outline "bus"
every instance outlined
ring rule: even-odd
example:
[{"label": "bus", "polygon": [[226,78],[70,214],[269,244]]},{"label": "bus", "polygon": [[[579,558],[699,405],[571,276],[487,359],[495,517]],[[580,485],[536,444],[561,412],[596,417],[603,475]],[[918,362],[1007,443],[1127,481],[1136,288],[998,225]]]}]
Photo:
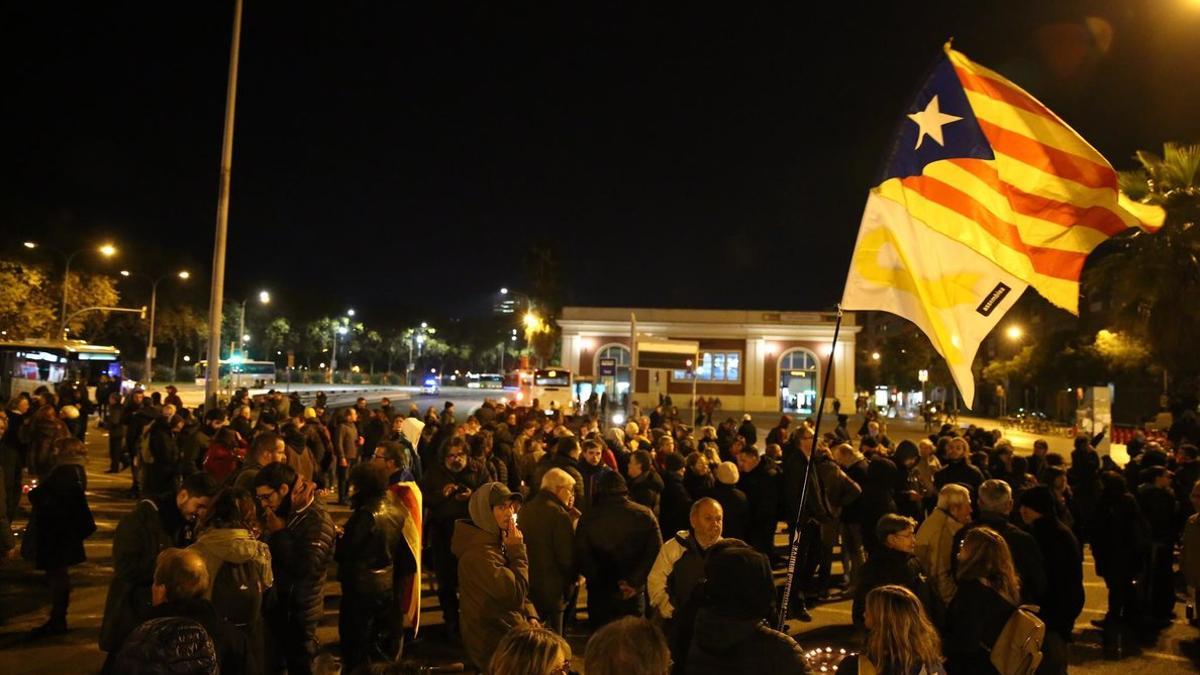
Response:
[{"label": "bus", "polygon": [[101,375],[106,374],[119,385],[122,373],[119,361],[119,350],[111,346],[91,345],[83,341],[71,340],[24,340],[20,341],[0,341],[0,398],[8,399],[23,392],[31,393],[44,385],[52,391],[64,383],[95,387]]},{"label": "bus", "polygon": [[570,414],[574,408],[574,381],[571,371],[558,367],[521,371],[518,375],[517,405],[530,406],[534,400],[538,401],[540,407],[544,410],[558,409]]},{"label": "bus", "polygon": [[467,373],[467,387],[475,389],[503,389],[503,376],[499,374],[483,373]]},{"label": "bus", "polygon": [[[276,365],[273,361],[233,360],[221,359],[220,365],[219,379],[221,386],[230,386],[235,389],[240,388],[263,388],[276,383]],[[195,367],[196,385],[205,386],[207,376],[207,360],[200,360]]]}]

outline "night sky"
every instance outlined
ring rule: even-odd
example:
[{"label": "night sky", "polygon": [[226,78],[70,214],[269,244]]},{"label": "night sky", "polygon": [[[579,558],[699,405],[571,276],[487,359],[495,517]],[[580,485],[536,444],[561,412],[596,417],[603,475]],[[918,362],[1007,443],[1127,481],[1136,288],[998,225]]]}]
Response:
[{"label": "night sky", "polygon": [[[228,296],[241,297],[267,286],[282,306],[299,317],[356,306],[368,320],[398,321],[414,311],[449,314],[486,306],[499,287],[529,288],[523,253],[538,242],[558,252],[567,302],[574,304],[803,309],[826,307],[839,297],[865,196],[895,123],[948,36],[973,60],[1000,71],[1038,96],[1120,168],[1129,168],[1133,150],[1200,138],[1200,5],[1192,0],[897,2],[841,3],[819,14],[806,3],[630,3],[299,2],[247,0],[243,32],[229,236]],[[16,242],[32,237],[65,246],[111,236],[124,250],[121,265],[158,273],[181,264],[204,274],[211,257],[233,0],[178,3],[9,3],[0,16],[5,89],[0,105],[5,132],[0,207],[5,255],[22,255]],[[208,288],[201,279],[192,292],[204,304]]]}]

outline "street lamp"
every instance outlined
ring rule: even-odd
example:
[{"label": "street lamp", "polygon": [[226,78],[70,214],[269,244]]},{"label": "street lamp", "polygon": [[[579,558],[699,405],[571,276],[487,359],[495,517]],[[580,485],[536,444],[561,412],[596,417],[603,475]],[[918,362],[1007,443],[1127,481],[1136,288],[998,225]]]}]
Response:
[{"label": "street lamp", "polygon": [[[245,320],[246,308],[249,298],[246,298],[241,304],[239,319],[238,335],[242,336],[242,341],[245,342],[250,338],[246,335],[245,328]],[[269,304],[271,300],[270,293],[266,290],[261,290],[258,294],[258,299],[261,304]],[[230,357],[234,355],[231,352]]]},{"label": "street lamp", "polygon": [[[66,311],[70,266],[73,259],[79,254],[93,249],[86,248],[77,250],[69,254],[51,247],[44,247],[63,256],[65,260],[60,315],[60,326],[59,333],[60,339],[65,339],[67,318]],[[110,243],[105,243],[94,249],[106,258],[110,258],[117,253],[117,249]],[[35,241],[25,241],[23,247],[32,250],[42,246]]]},{"label": "street lamp", "polygon": [[1016,341],[1021,339],[1023,335],[1023,329],[1018,325],[1009,325],[1006,331],[1007,337],[1011,340]]},{"label": "street lamp", "polygon": [[338,336],[345,336],[349,331],[348,322],[348,317],[354,316],[355,312],[352,308],[347,310],[346,316],[347,318],[343,318],[341,324],[335,319],[334,326],[334,333],[332,336],[332,352],[329,371],[329,382],[332,383],[333,379],[333,375],[336,370],[337,358]]},{"label": "street lamp", "polygon": [[[164,275],[156,278],[140,273],[135,275],[150,282],[152,291],[151,295],[149,321],[148,340],[145,354],[143,379],[148,383],[152,382],[153,373],[152,368],[155,355],[154,341],[156,318],[156,303],[157,287],[160,282],[169,277],[174,276],[182,280],[186,280],[191,277],[188,271],[184,270],[173,274]],[[126,270],[120,270],[120,276],[130,278],[136,274]]]},{"label": "street lamp", "polygon": [[874,361],[879,361],[881,357],[880,353],[877,351],[875,351],[871,353],[871,359]]}]

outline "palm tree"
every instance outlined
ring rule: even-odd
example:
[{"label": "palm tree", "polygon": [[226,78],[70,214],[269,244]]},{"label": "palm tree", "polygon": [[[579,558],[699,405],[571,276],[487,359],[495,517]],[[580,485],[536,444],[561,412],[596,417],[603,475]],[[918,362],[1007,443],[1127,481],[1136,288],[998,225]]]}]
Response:
[{"label": "palm tree", "polygon": [[1194,336],[1200,333],[1200,313],[1195,310],[1195,298],[1200,297],[1200,204],[1200,146],[1166,143],[1161,156],[1145,150],[1135,154],[1141,168],[1119,173],[1119,184],[1123,193],[1133,200],[1162,207],[1167,215],[1161,230],[1153,233],[1132,229],[1106,242],[1085,275],[1084,288],[1090,294],[1097,292],[1110,302],[1110,320],[1117,327],[1143,337],[1152,349],[1155,359],[1172,374],[1175,394],[1184,394],[1189,401],[1194,400],[1200,375],[1200,351],[1195,349]]}]

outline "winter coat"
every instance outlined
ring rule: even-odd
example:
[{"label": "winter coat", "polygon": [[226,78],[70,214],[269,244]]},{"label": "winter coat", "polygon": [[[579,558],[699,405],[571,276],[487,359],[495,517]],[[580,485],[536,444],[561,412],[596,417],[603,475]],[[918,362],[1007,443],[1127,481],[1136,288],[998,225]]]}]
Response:
[{"label": "winter coat", "polygon": [[699,610],[686,662],[688,675],[751,675],[811,673],[803,649],[788,635],[772,629],[762,620],[725,617],[707,608]]},{"label": "winter coat", "polygon": [[689,470],[685,473],[683,481],[685,488],[690,496],[694,499],[699,499],[705,497],[710,497],[715,484],[715,479],[711,472],[706,474],[697,474]]},{"label": "winter coat", "polygon": [[969,489],[974,503],[979,487],[985,479],[981,470],[963,459],[948,461],[945,467],[934,474],[934,484],[938,492],[945,486],[951,484],[961,484]]},{"label": "winter coat", "polygon": [[742,539],[746,538],[750,524],[750,508],[748,499],[745,493],[735,485],[716,482],[709,496],[716,500],[723,508],[723,534],[729,538]]},{"label": "winter coat", "polygon": [[[525,625],[528,618],[538,616],[527,596],[530,588],[528,557],[524,543],[503,544],[499,534],[487,531],[466,520],[460,520],[455,525],[451,548],[458,561],[458,578],[460,602],[460,623],[464,648],[477,668],[483,672],[500,640],[513,628]],[[485,517],[492,517],[489,509]]]},{"label": "winter coat", "polygon": [[280,611],[294,624],[316,624],[324,614],[324,597],[327,568],[332,557],[335,535],[334,525],[320,500],[315,496],[309,505],[290,514],[287,519],[285,528],[269,536],[267,540],[270,549]]},{"label": "winter coat", "polygon": [[238,470],[241,461],[236,448],[229,448],[219,443],[214,442],[208,445],[204,457],[203,469],[218,483],[223,483]]},{"label": "winter coat", "polygon": [[951,573],[957,572],[957,556],[966,535],[970,530],[981,527],[988,527],[1000,534],[1008,546],[1021,586],[1021,599],[1024,604],[1040,605],[1043,594],[1047,591],[1047,567],[1038,543],[1030,533],[1016,526],[1001,514],[982,510],[978,519],[965,525],[955,533],[951,559]]},{"label": "winter coat", "polygon": [[646,507],[657,517],[659,518],[662,495],[665,486],[662,477],[656,472],[652,470],[646,470],[636,478],[631,478],[628,482],[629,496],[633,501]]},{"label": "winter coat", "polygon": [[194,542],[189,548],[197,553],[204,562],[209,574],[209,585],[203,597],[211,600],[214,582],[221,568],[227,563],[237,565],[252,563],[264,585],[264,591],[274,585],[274,581],[270,548],[266,543],[258,540],[247,530],[238,528],[205,529],[199,533]]},{"label": "winter coat", "polygon": [[53,469],[55,462],[55,451],[54,444],[59,440],[70,437],[70,431],[64,422],[56,417],[52,418],[35,418],[30,421],[29,434],[29,451],[28,458],[30,471],[38,476],[45,476]]},{"label": "winter coat", "polygon": [[1067,527],[1051,516],[1044,516],[1037,519],[1029,528],[1040,549],[1048,579],[1045,592],[1040,598],[1038,615],[1045,621],[1048,630],[1053,630],[1066,639],[1071,635],[1075,621],[1084,608],[1083,562],[1078,541]]},{"label": "winter coat", "polygon": [[689,529],[690,523],[690,511],[693,501],[683,484],[683,480],[676,475],[669,473],[663,475],[663,482],[664,486],[661,499],[659,516],[660,530],[664,539],[671,537],[676,532]]},{"label": "winter coat", "polygon": [[[704,566],[708,549],[701,549],[692,531],[688,529],[676,532],[664,542],[648,577],[647,588],[651,607],[664,619],[670,619],[677,615],[691,598],[693,592],[703,580],[705,575]],[[718,542],[730,542],[730,538],[722,537]]]},{"label": "winter coat", "polygon": [[449,497],[442,494],[446,485],[451,483],[474,490],[487,481],[484,469],[479,465],[469,462],[463,470],[453,474],[445,466],[444,462],[437,462],[426,474],[422,489],[425,506],[428,510],[430,526],[445,534],[448,539],[453,529],[455,521],[469,517],[468,501],[457,499],[452,493]]},{"label": "winter coat", "polygon": [[1145,561],[1148,557],[1150,543],[1149,528],[1133,495],[1128,493],[1101,496],[1095,515],[1090,524],[1087,538],[1090,542],[1098,575],[1107,579],[1125,579],[1137,576],[1142,570]]},{"label": "winter coat", "polygon": [[998,638],[1015,607],[998,593],[977,580],[968,580],[961,583],[953,600],[947,609],[943,642],[943,651],[947,658],[946,671],[952,675],[997,675],[997,671],[990,661],[990,650]]},{"label": "winter coat", "polygon": [[561,611],[566,593],[577,577],[574,547],[574,529],[572,521],[565,506],[557,496],[548,491],[541,491],[520,509],[520,526],[525,537],[529,563],[530,585],[530,599],[540,615],[547,615]]},{"label": "winter coat", "polygon": [[748,528],[745,539],[747,543],[768,556],[774,545],[774,536],[779,517],[780,484],[781,478],[778,469],[764,458],[752,471],[741,473],[737,486],[746,494],[750,510]]},{"label": "winter coat", "polygon": [[921,525],[916,534],[916,555],[930,581],[932,588],[941,603],[949,603],[955,594],[956,584],[951,568],[953,542],[955,533],[964,526],[943,509],[937,507]]},{"label": "winter coat", "polygon": [[1193,514],[1187,521],[1184,528],[1182,537],[1183,543],[1180,570],[1184,577],[1187,586],[1200,589],[1200,514]]},{"label": "winter coat", "polygon": [[213,641],[218,658],[221,675],[247,675],[262,672],[262,666],[256,653],[250,648],[247,636],[236,627],[221,619],[211,602],[203,598],[168,601],[152,609],[148,618],[179,617],[191,619],[202,625]]},{"label": "winter coat", "polygon": [[898,512],[892,488],[897,469],[891,460],[877,456],[867,462],[866,471],[866,482],[862,485],[863,493],[860,498],[860,521],[862,537],[865,549],[869,555],[883,546],[883,542],[876,541],[875,530],[879,519],[884,515]]},{"label": "winter coat", "polygon": [[852,605],[852,616],[855,626],[863,626],[866,596],[873,589],[890,584],[902,586],[913,592],[921,602],[926,611],[928,617],[936,623],[940,618],[942,604],[934,596],[927,578],[923,571],[920,563],[914,555],[885,546],[881,546],[872,554],[861,568]]},{"label": "winter coat", "polygon": [[162,494],[173,491],[174,479],[179,473],[179,449],[169,420],[160,417],[152,423],[149,430],[149,450],[155,461],[142,467],[143,490],[148,494]]},{"label": "winter coat", "polygon": [[144,499],[138,502],[133,511],[122,517],[115,530],[112,549],[114,569],[107,596],[99,640],[100,648],[105,651],[115,651],[133,629],[149,616],[153,576],[158,554],[165,548],[181,545],[185,529],[184,519],[175,503],[175,496],[171,495],[161,499]]},{"label": "winter coat", "polygon": [[752,446],[756,444],[757,438],[757,431],[755,426],[751,420],[744,420],[737,429],[737,434],[741,436],[745,439],[747,444]]},{"label": "winter coat", "polygon": [[75,464],[60,464],[53,469],[29,495],[30,502],[33,508],[32,518],[36,521],[36,568],[40,570],[50,570],[82,563],[87,559],[82,542],[95,532],[96,526],[86,498],[82,467]]},{"label": "winter coat", "polygon": [[340,459],[353,460],[357,458],[359,453],[358,439],[359,435],[358,428],[355,424],[347,422],[338,423],[336,440],[334,448],[335,456]]},{"label": "winter coat", "polygon": [[623,580],[635,589],[643,588],[662,544],[658,524],[649,509],[633,502],[623,493],[601,495],[591,509],[581,517],[575,537],[576,555],[583,575],[587,578],[589,592],[616,594],[619,582]]}]

